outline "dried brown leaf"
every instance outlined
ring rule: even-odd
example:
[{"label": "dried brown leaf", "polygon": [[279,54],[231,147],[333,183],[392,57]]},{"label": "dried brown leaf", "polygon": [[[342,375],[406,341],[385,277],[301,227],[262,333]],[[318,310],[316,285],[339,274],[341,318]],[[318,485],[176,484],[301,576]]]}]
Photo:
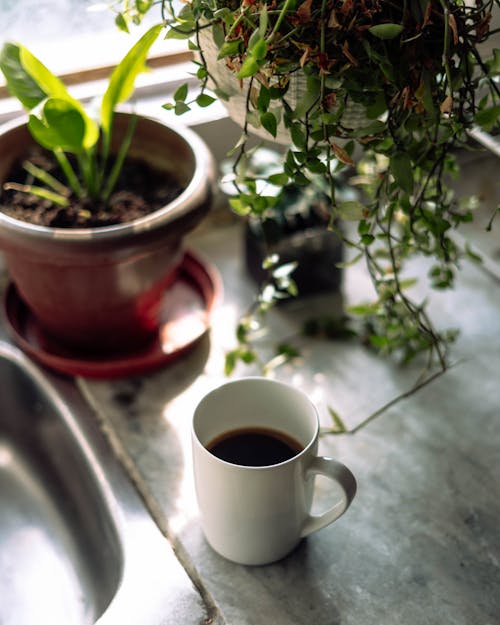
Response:
[{"label": "dried brown leaf", "polygon": [[354,165],[354,162],[347,152],[342,148],[334,143],[330,143],[333,150],[335,156],[338,160],[344,164],[349,165]]},{"label": "dried brown leaf", "polygon": [[306,23],[311,21],[311,12],[312,0],[306,0],[297,8],[297,15],[302,23]]}]

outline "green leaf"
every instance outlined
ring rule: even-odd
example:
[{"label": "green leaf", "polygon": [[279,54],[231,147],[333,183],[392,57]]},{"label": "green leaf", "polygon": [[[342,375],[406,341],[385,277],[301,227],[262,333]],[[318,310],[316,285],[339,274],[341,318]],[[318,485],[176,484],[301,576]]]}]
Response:
[{"label": "green leaf", "polygon": [[364,256],[362,252],[360,252],[360,253],[354,256],[354,257],[347,261],[335,263],[335,267],[342,269],[343,268],[348,268],[356,264]]},{"label": "green leaf", "polygon": [[337,207],[337,210],[340,218],[344,220],[351,221],[355,221],[365,218],[366,208],[360,201],[353,200],[341,202]]},{"label": "green leaf", "polygon": [[408,154],[400,152],[390,158],[390,170],[394,178],[397,185],[406,192],[410,194],[413,192],[414,182],[412,164],[411,160]]},{"label": "green leaf", "polygon": [[[63,82],[56,76],[27,49],[23,46],[19,46],[19,55],[20,61],[27,74],[35,81],[46,96],[76,102],[69,94]],[[80,104],[77,105],[82,108]]]},{"label": "green leaf", "polygon": [[163,24],[157,24],[148,30],[129,51],[112,73],[105,93],[102,100],[101,106],[100,121],[103,133],[105,143],[104,152],[106,154],[109,145],[112,121],[115,107],[120,103],[128,99],[133,93],[136,77],[140,72],[145,70],[145,64],[150,48],[157,38],[163,27]]},{"label": "green leaf", "polygon": [[253,53],[253,49],[260,41],[264,41],[260,34],[258,29],[255,29],[250,36],[246,47],[249,50]]},{"label": "green leaf", "polygon": [[369,340],[372,346],[379,350],[383,350],[389,346],[389,340],[387,336],[377,335],[378,334],[373,334],[369,336]]},{"label": "green leaf", "polygon": [[[59,148],[67,152],[80,153],[85,150],[85,144],[86,124],[79,109],[72,106],[71,102],[53,98],[47,100],[43,108],[43,115],[41,119],[32,114],[29,118],[28,126],[35,139],[45,148],[53,150]],[[97,141],[97,134],[95,140]]]},{"label": "green leaf", "polygon": [[230,198],[229,203],[232,209],[238,214],[243,215],[248,215],[251,210],[251,208],[247,202],[239,198]]},{"label": "green leaf", "polygon": [[176,115],[181,115],[191,110],[190,109],[190,108],[188,104],[187,104],[183,101],[178,101],[175,103],[174,110]]},{"label": "green leaf", "polygon": [[354,315],[363,316],[368,316],[372,315],[376,313],[378,309],[378,305],[375,301],[375,303],[371,303],[363,304],[352,306],[347,309],[347,312]]},{"label": "green leaf", "polygon": [[233,372],[235,368],[237,360],[237,354],[238,354],[237,350],[233,350],[226,353],[225,358],[224,371],[226,376],[230,376]]},{"label": "green leaf", "polygon": [[242,42],[241,38],[237,40],[233,40],[224,42],[220,48],[218,54],[217,59],[222,59],[227,56],[231,56],[239,53]]},{"label": "green leaf", "polygon": [[129,30],[127,22],[123,14],[119,13],[115,18],[115,24],[119,30],[129,34]]},{"label": "green leaf", "polygon": [[26,109],[31,110],[46,98],[46,93],[40,88],[38,84],[27,72],[21,63],[20,54],[20,47],[14,44],[5,43],[0,54],[0,69],[4,75],[7,85],[9,91],[12,96],[17,98]]},{"label": "green leaf", "polygon": [[296,123],[291,126],[290,131],[291,136],[293,144],[298,148],[301,149],[305,148],[307,143],[306,135],[302,128],[300,124]]},{"label": "green leaf", "polygon": [[465,250],[464,248],[465,253],[469,259],[476,263],[481,264],[484,262],[482,257],[472,249],[468,243],[465,244]]},{"label": "green leaf", "polygon": [[368,246],[372,244],[375,240],[375,238],[373,235],[369,234],[363,234],[361,237],[361,243],[366,246]]},{"label": "green leaf", "polygon": [[164,39],[171,40],[183,40],[188,39],[193,36],[193,27],[187,24],[182,26],[178,26],[178,25],[174,28],[171,27],[167,32]]},{"label": "green leaf", "polygon": [[489,71],[491,76],[496,76],[500,75],[500,49],[493,49],[493,56],[487,63]]},{"label": "green leaf", "polygon": [[475,117],[475,122],[485,130],[490,131],[499,123],[500,115],[500,105],[496,105],[489,108],[478,111]]},{"label": "green leaf", "polygon": [[326,164],[318,159],[314,159],[306,161],[306,166],[309,171],[313,173],[319,174],[323,174],[327,171],[327,167]]},{"label": "green leaf", "polygon": [[252,76],[258,72],[260,67],[259,63],[256,59],[252,54],[248,54],[245,59],[238,73],[236,74],[237,78],[247,78]]},{"label": "green leaf", "polygon": [[305,114],[309,112],[318,100],[318,96],[319,92],[315,89],[311,90],[307,89],[303,95],[298,101],[294,111],[294,117],[297,119],[302,119]]},{"label": "green leaf", "polygon": [[259,61],[264,59],[266,55],[267,51],[267,45],[265,39],[259,39],[251,49],[252,56]]},{"label": "green leaf", "polygon": [[298,262],[292,261],[294,262],[289,262],[279,266],[274,269],[272,273],[274,278],[279,280],[283,278],[288,277],[294,272],[297,267]]},{"label": "green leaf", "polygon": [[181,101],[185,101],[186,98],[188,94],[188,85],[186,84],[182,84],[182,85],[178,87],[173,96],[176,102]]},{"label": "green leaf", "polygon": [[277,134],[277,121],[275,115],[271,112],[266,112],[260,116],[260,121],[263,127],[275,138]]},{"label": "green leaf", "polygon": [[273,174],[267,177],[267,179],[269,183],[277,186],[285,186],[289,183],[289,178],[287,174],[283,173],[279,173],[277,174]]},{"label": "green leaf", "polygon": [[200,93],[196,98],[196,103],[201,107],[206,107],[212,104],[215,100],[215,98],[205,93]]},{"label": "green leaf", "polygon": [[378,24],[373,26],[368,29],[370,33],[379,38],[384,40],[393,39],[397,37],[403,30],[403,26],[399,24],[388,23],[384,24]]},{"label": "green leaf", "polygon": [[330,406],[328,406],[328,411],[332,419],[334,426],[330,429],[331,433],[344,433],[348,431],[343,421],[337,412]]},{"label": "green leaf", "polygon": [[259,33],[262,38],[264,38],[266,34],[268,26],[268,17],[267,4],[264,4],[260,11],[259,20]]}]

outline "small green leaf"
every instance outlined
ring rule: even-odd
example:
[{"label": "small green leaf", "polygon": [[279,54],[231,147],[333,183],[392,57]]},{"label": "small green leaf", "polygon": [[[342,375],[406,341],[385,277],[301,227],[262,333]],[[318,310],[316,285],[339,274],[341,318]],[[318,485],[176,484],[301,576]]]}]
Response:
[{"label": "small green leaf", "polygon": [[230,376],[233,372],[236,366],[237,358],[237,350],[233,350],[226,353],[225,358],[224,371],[226,376]]},{"label": "small green leaf", "polygon": [[403,30],[403,26],[399,24],[388,23],[384,24],[378,24],[373,26],[368,29],[370,33],[379,38],[384,40],[393,39],[397,37]]},{"label": "small green leaf", "polygon": [[267,45],[264,39],[259,39],[251,49],[252,56],[259,61],[264,59],[266,55],[267,51]]},{"label": "small green leaf", "polygon": [[356,255],[351,259],[347,261],[335,263],[335,267],[342,269],[343,268],[348,268],[354,265],[358,262],[359,262],[362,257],[363,259],[363,254],[361,251],[360,253]]},{"label": "small green leaf", "polygon": [[306,162],[306,166],[309,171],[313,173],[319,174],[323,174],[327,171],[327,167],[326,164],[318,159],[314,159]]},{"label": "small green leaf", "polygon": [[390,170],[394,178],[397,185],[406,192],[410,194],[413,192],[414,183],[412,163],[410,158],[407,153],[399,152],[390,158]]},{"label": "small green leaf", "polygon": [[233,40],[225,42],[223,44],[219,50],[217,58],[220,60],[227,56],[231,56],[239,53],[240,49],[242,45],[243,41],[239,39],[237,40]]},{"label": "small green leaf", "polygon": [[172,40],[183,40],[188,39],[193,36],[194,29],[192,25],[186,24],[181,26],[177,25],[175,28],[171,27],[166,34],[165,39]]},{"label": "small green leaf", "polygon": [[499,123],[500,115],[500,105],[496,105],[486,109],[480,110],[475,116],[475,122],[485,130],[490,131]]},{"label": "small green leaf", "polygon": [[291,136],[293,143],[297,148],[302,149],[306,147],[307,142],[306,135],[302,128],[300,124],[296,123],[291,126],[290,131]]},{"label": "small green leaf", "polygon": [[277,174],[273,174],[267,177],[267,179],[269,183],[277,186],[285,186],[287,185],[289,181],[289,177],[287,174],[283,173],[279,173]]},{"label": "small green leaf", "polygon": [[270,94],[270,90],[262,85],[260,88],[256,106],[259,111],[263,113],[267,111],[269,107],[271,100]]},{"label": "small green leaf", "polygon": [[260,66],[256,58],[252,54],[248,54],[245,59],[239,71],[236,75],[239,78],[247,78],[252,76],[258,72],[260,68]]},{"label": "small green leaf", "polygon": [[332,419],[334,426],[330,429],[331,433],[344,433],[348,431],[343,421],[337,411],[336,411],[330,406],[328,406],[328,411]]},{"label": "small green leaf", "polygon": [[271,112],[266,112],[260,116],[260,121],[263,127],[275,138],[277,134],[277,121],[275,115]]},{"label": "small green leaf", "polygon": [[176,102],[182,101],[183,102],[185,101],[188,94],[188,85],[186,84],[182,84],[182,85],[178,87],[174,93],[173,97]]},{"label": "small green leaf", "polygon": [[357,221],[364,218],[366,212],[366,208],[361,202],[354,200],[346,201],[340,203],[337,207],[338,214],[341,219],[348,221]]},{"label": "small green leaf", "polygon": [[491,76],[496,76],[500,75],[500,49],[495,48],[493,51],[493,56],[487,63],[489,70]]},{"label": "small green leaf", "polygon": [[363,234],[361,237],[361,243],[366,246],[368,246],[372,244],[375,240],[375,238],[373,235],[369,234]]},{"label": "small green leaf", "polygon": [[268,17],[267,4],[264,4],[262,8],[260,9],[259,22],[259,33],[262,38],[264,38],[266,34],[268,25]]},{"label": "small green leaf", "polygon": [[246,215],[250,213],[251,208],[248,203],[239,198],[230,198],[229,203],[231,207],[236,213],[242,215]]},{"label": "small green leaf", "polygon": [[382,350],[388,347],[389,345],[389,340],[387,336],[377,335],[378,334],[373,334],[369,336],[369,340],[372,346],[378,350]]},{"label": "small green leaf", "polygon": [[175,103],[175,105],[174,110],[176,115],[181,115],[189,111],[190,111],[190,107],[186,103],[182,101],[179,101]]},{"label": "small green leaf", "polygon": [[201,107],[206,107],[212,104],[215,100],[215,98],[205,93],[200,93],[196,98],[196,103]]},{"label": "small green leaf", "polygon": [[378,305],[375,301],[375,303],[371,303],[363,304],[352,306],[348,308],[347,312],[354,315],[363,316],[367,316],[372,315],[376,313],[378,309]]},{"label": "small green leaf", "polygon": [[136,78],[138,74],[146,69],[145,64],[149,49],[156,40],[163,27],[161,23],[149,29],[128,52],[111,74],[108,85],[101,104],[100,120],[105,144],[103,153],[107,154],[109,146],[112,122],[116,106],[130,97],[133,92]]},{"label": "small green leaf", "polygon": [[307,89],[297,103],[294,112],[294,117],[297,119],[302,119],[314,106],[319,100],[319,86],[318,89],[311,90]]},{"label": "small green leaf", "polygon": [[283,278],[288,277],[294,272],[297,267],[298,262],[289,262],[279,266],[273,270],[273,277],[278,280]]},{"label": "small green leaf", "polygon": [[129,30],[127,22],[122,13],[119,13],[115,18],[115,25],[116,25],[118,29],[124,32],[129,33]]},{"label": "small green leaf", "polygon": [[474,262],[481,264],[484,262],[482,257],[474,251],[473,250],[468,243],[465,244],[465,248],[464,250],[468,258]]},{"label": "small green leaf", "polygon": [[69,100],[73,100],[69,94],[63,82],[56,76],[31,53],[28,49],[23,46],[19,46],[19,56],[21,64],[27,73],[38,85],[47,97]]}]

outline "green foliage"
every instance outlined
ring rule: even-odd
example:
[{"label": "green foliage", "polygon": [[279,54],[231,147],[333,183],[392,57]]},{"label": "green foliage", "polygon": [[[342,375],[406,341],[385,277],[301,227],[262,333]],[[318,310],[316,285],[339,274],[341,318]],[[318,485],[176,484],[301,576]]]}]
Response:
[{"label": "green foliage", "polygon": [[[466,250],[459,250],[450,233],[473,217],[471,212],[462,208],[445,183],[457,171],[452,154],[469,142],[468,131],[476,125],[490,132],[498,128],[500,95],[497,78],[500,73],[500,50],[493,50],[490,58],[482,58],[479,45],[488,40],[491,10],[500,8],[500,0],[480,0],[472,4],[457,0],[431,0],[346,2],[342,0],[315,3],[290,0],[240,2],[236,0],[192,0],[178,12],[171,1],[160,2],[169,36],[191,36],[199,55],[196,60],[202,96],[211,89],[222,100],[231,96],[219,90],[201,46],[199,33],[209,27],[218,48],[218,59],[234,73],[235,86],[247,94],[243,135],[233,150],[235,195],[229,201],[237,214],[266,217],[276,204],[276,186],[290,185],[306,189],[315,177],[321,177],[330,202],[330,228],[347,219],[357,225],[357,236],[344,237],[356,260],[364,259],[377,293],[376,300],[353,311],[363,317],[365,342],[382,353],[398,354],[405,362],[424,352],[445,366],[447,342],[453,338],[453,332],[438,333],[426,313],[426,303],[412,301],[410,285],[400,277],[409,259],[425,255],[433,260],[429,286],[441,289],[452,287],[457,263]],[[248,169],[250,151],[246,142],[252,127],[263,129],[272,141],[281,131],[287,134],[288,146],[279,170],[257,175]],[[355,167],[359,197],[339,200],[336,173]],[[175,93],[174,102],[167,105],[182,114],[196,102],[185,91]],[[132,21],[137,18],[137,6],[132,11],[130,0],[121,1],[122,13]],[[266,289],[265,306],[280,292]],[[294,82],[298,76],[303,86],[295,99]],[[246,342],[242,354],[254,353]]]},{"label": "green foliage", "polygon": [[[68,185],[77,196],[106,201],[112,191],[130,143],[132,127],[125,138],[112,167],[108,167],[114,112],[117,106],[131,96],[137,75],[145,69],[145,61],[150,48],[163,28],[157,25],[147,31],[125,56],[112,73],[101,103],[100,114],[97,121],[87,113],[81,103],[70,95],[62,81],[56,76],[24,46],[6,42],[0,54],[0,70],[4,74],[10,94],[17,98],[29,113],[28,127],[34,139],[43,147],[52,151],[66,176]],[[52,186],[52,190],[43,196],[53,202],[58,194],[57,204],[66,205],[68,199]],[[77,172],[66,155],[73,154],[78,167]],[[46,185],[48,180],[36,176]],[[41,194],[40,189],[33,189],[37,194]],[[151,3],[143,3],[143,7]]]}]

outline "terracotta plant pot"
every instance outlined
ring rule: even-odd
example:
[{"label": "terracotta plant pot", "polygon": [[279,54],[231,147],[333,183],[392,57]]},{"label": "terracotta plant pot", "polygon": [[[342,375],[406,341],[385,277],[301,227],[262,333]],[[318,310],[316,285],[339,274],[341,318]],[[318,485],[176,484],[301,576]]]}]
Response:
[{"label": "terracotta plant pot", "polygon": [[[94,352],[121,351],[137,348],[152,338],[158,328],[158,311],[164,290],[175,278],[176,269],[183,258],[183,237],[199,223],[210,207],[215,179],[215,168],[211,154],[202,140],[190,130],[166,125],[151,118],[139,117],[129,155],[141,158],[156,167],[173,173],[185,188],[177,198],[156,212],[125,224],[94,228],[71,229],[37,226],[11,218],[0,212],[0,245],[11,277],[20,295],[44,330],[66,346]],[[5,182],[13,164],[33,141],[24,121],[5,125],[0,131],[0,184]],[[114,133],[117,143],[128,124],[129,113],[118,113],[115,118]]]}]

